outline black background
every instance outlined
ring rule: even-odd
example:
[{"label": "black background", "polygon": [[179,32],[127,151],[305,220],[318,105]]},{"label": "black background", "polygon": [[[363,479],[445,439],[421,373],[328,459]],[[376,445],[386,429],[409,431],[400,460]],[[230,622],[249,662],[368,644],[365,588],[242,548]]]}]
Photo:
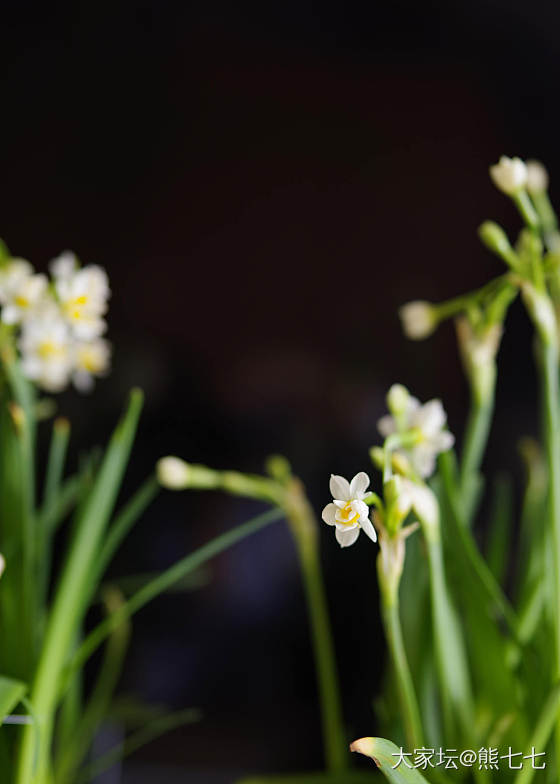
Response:
[{"label": "black background", "polygon": [[[551,171],[553,200],[560,155],[558,141],[558,4],[505,1],[345,3],[110,2],[51,3],[3,2],[0,83],[0,232],[13,252],[45,269],[49,259],[65,248],[107,268],[111,279],[110,337],[114,345],[114,373],[87,399],[68,392],[58,402],[74,423],[74,443],[84,448],[106,438],[132,384],[146,390],[146,407],[124,495],[149,472],[157,458],[168,452],[223,468],[260,471],[269,452],[284,453],[307,484],[318,513],[327,500],[330,471],[350,476],[365,467],[388,385],[402,380],[422,399],[441,395],[459,441],[467,399],[450,325],[424,344],[408,344],[401,334],[395,309],[410,298],[443,299],[483,283],[502,268],[479,244],[475,228],[489,216],[515,231],[519,222],[510,204],[491,185],[486,170],[502,153],[543,159]],[[121,689],[173,707],[199,706],[205,718],[143,749],[125,767],[125,781],[201,781],[233,781],[235,773],[319,768],[322,762],[317,703],[301,587],[288,532],[280,523],[213,562],[211,583],[195,593],[166,597],[139,614]],[[371,705],[384,659],[373,565],[376,548],[363,536],[355,547],[341,552],[330,531],[322,527],[322,548],[337,647],[349,740],[375,730]],[[257,511],[259,506],[217,495],[167,494],[159,498],[134,531],[111,569],[114,575],[160,568]],[[520,305],[515,304],[502,347],[497,418],[487,465],[519,472],[514,448],[520,435],[536,430],[530,331]]]}]

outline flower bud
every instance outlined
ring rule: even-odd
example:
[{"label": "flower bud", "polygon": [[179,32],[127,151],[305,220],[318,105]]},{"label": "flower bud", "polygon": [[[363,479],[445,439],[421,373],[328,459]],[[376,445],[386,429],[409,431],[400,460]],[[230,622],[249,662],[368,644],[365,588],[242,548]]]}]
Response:
[{"label": "flower bud", "polygon": [[558,333],[557,319],[552,301],[547,293],[538,291],[534,285],[527,281],[524,281],[521,286],[522,295],[529,314],[539,333],[544,343],[549,344],[553,343],[557,341]]},{"label": "flower bud", "polygon": [[543,164],[535,160],[529,160],[526,165],[527,169],[527,182],[526,186],[529,194],[534,195],[541,193],[546,192],[548,188],[549,179],[547,171]]},{"label": "flower bud", "polygon": [[396,383],[391,386],[387,394],[386,401],[389,410],[394,417],[398,419],[404,414],[408,412],[410,401],[410,394],[404,385]]},{"label": "flower bud", "polygon": [[430,302],[418,300],[407,303],[398,310],[405,336],[413,340],[420,340],[425,338],[432,334],[437,326],[438,321],[436,308]]},{"label": "flower bud", "polygon": [[505,261],[509,265],[514,268],[517,266],[517,258],[515,253],[504,230],[496,223],[492,221],[486,221],[478,228],[478,233],[481,240],[486,247]]},{"label": "flower bud", "polygon": [[512,196],[521,190],[526,186],[528,177],[526,164],[519,157],[511,158],[506,156],[502,156],[497,164],[490,167],[490,176],[496,187],[507,195]]},{"label": "flower bud", "polygon": [[176,490],[181,490],[188,487],[190,474],[189,465],[179,457],[169,456],[160,459],[157,464],[156,469],[157,478],[160,484],[167,489]]},{"label": "flower bud", "polygon": [[0,553],[0,577],[1,577],[5,569],[6,564],[4,556]]}]

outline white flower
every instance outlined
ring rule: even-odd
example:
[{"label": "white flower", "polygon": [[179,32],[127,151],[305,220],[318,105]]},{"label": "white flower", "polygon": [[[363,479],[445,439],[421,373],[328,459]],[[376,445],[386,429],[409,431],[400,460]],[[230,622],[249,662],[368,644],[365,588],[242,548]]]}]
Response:
[{"label": "white flower", "polygon": [[79,341],[74,344],[72,349],[74,370],[72,376],[74,384],[79,391],[86,392],[92,390],[94,383],[94,378],[106,375],[109,369],[111,353],[111,347],[107,340],[101,339],[85,342]]},{"label": "white flower", "polygon": [[369,517],[369,508],[363,500],[366,495],[370,480],[366,472],[359,472],[350,483],[344,478],[340,476],[331,475],[330,484],[330,490],[334,500],[323,509],[322,518],[328,525],[335,526],[335,536],[341,547],[346,547],[354,543],[358,537],[361,527],[372,541],[377,541],[377,535]]},{"label": "white flower", "polygon": [[167,456],[159,460],[156,467],[156,472],[159,483],[165,488],[173,490],[181,490],[188,486],[190,474],[190,470],[188,464],[180,458],[172,456]]},{"label": "white flower", "polygon": [[72,277],[78,268],[78,262],[75,254],[71,251],[64,251],[50,262],[49,267],[52,276],[57,280],[68,279]]},{"label": "white flower", "polygon": [[24,279],[31,277],[34,272],[32,265],[26,260],[18,258],[8,260],[10,261],[0,268],[0,303],[4,304],[12,297],[14,292],[19,288]]},{"label": "white flower", "polygon": [[454,437],[449,431],[444,430],[446,423],[446,414],[440,400],[436,399],[421,405],[417,398],[409,396],[407,404],[407,410],[397,419],[391,415],[386,415],[379,420],[377,425],[380,433],[385,438],[395,433],[403,434],[410,431],[418,433],[418,441],[414,446],[397,450],[405,455],[418,475],[423,478],[429,477],[435,469],[435,461],[438,454],[451,448],[454,443]]},{"label": "white flower", "polygon": [[6,564],[4,556],[0,553],[0,577],[1,577],[5,569]]},{"label": "white flower", "polygon": [[527,182],[526,186],[529,193],[533,195],[544,192],[548,189],[548,184],[549,180],[547,171],[543,164],[535,160],[530,160],[526,162],[527,172]]},{"label": "white flower", "polygon": [[3,322],[7,324],[17,324],[22,322],[40,306],[46,295],[48,282],[45,275],[33,273],[33,269],[29,263],[22,259],[14,259],[5,269],[0,272],[0,300],[3,305],[1,317]]},{"label": "white flower", "polygon": [[22,356],[22,369],[25,376],[49,392],[58,392],[65,388],[69,382],[72,366],[71,336],[67,325],[54,310],[46,309],[44,312],[24,322],[19,344]]},{"label": "white flower", "polygon": [[103,269],[94,265],[90,265],[76,271],[71,275],[64,274],[57,278],[55,282],[56,291],[64,316],[78,339],[87,341],[97,338],[105,332],[106,324],[102,317],[107,312],[107,303],[110,293],[107,275]]},{"label": "white flower", "polygon": [[496,187],[506,194],[511,196],[526,186],[528,176],[526,164],[519,157],[511,158],[505,156],[501,156],[499,163],[490,167],[490,175]]},{"label": "white flower", "polygon": [[410,302],[402,306],[398,311],[406,337],[413,340],[420,340],[427,337],[432,334],[436,327],[438,322],[436,311],[433,305],[426,301],[419,300]]}]

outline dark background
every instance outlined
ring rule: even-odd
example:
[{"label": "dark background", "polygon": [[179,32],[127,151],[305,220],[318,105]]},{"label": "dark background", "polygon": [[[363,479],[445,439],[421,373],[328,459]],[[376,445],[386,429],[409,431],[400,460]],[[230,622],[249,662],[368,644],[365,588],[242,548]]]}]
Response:
[{"label": "dark background", "polygon": [[[145,388],[146,408],[126,488],[129,492],[165,453],[216,466],[259,472],[268,453],[283,452],[306,483],[318,513],[327,500],[330,471],[349,476],[368,466],[367,449],[373,443],[386,389],[396,380],[407,383],[421,399],[442,396],[459,441],[467,400],[450,325],[424,344],[408,344],[401,334],[395,309],[410,298],[443,299],[483,283],[502,268],[479,244],[475,228],[490,216],[517,230],[515,210],[491,185],[486,170],[502,153],[544,159],[552,173],[552,197],[560,168],[558,136],[559,5],[508,1],[345,3],[111,2],[51,3],[21,0],[1,4],[0,232],[14,254],[29,258],[41,269],[61,250],[72,247],[84,261],[106,266],[112,281],[110,337],[114,345],[114,371],[89,399],[65,393],[59,408],[73,420],[75,442],[84,447],[105,439],[132,384]],[[281,523],[212,562],[211,582],[199,591],[164,598],[139,614],[121,690],[176,707],[199,706],[205,718],[141,750],[125,766],[125,781],[214,781],[232,782],[235,773],[320,768],[319,718],[303,599],[291,541]],[[371,704],[384,660],[373,565],[376,549],[364,537],[350,550],[340,551],[330,530],[321,528],[324,563],[337,646],[349,740],[375,730]],[[139,524],[114,563],[113,575],[163,568],[214,535],[248,518],[259,507],[224,496],[163,494]],[[536,429],[530,333],[520,305],[515,305],[501,351],[500,412],[493,429],[488,465],[518,471],[515,447],[519,435]]]}]

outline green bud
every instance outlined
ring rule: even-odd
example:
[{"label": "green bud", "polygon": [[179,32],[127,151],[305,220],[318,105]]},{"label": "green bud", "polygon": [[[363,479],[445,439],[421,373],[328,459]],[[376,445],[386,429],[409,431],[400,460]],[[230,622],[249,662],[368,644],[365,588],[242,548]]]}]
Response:
[{"label": "green bud", "polygon": [[478,228],[478,233],[481,240],[486,247],[505,261],[512,269],[516,269],[518,265],[518,259],[514,251],[504,230],[496,223],[492,221],[486,221]]}]

